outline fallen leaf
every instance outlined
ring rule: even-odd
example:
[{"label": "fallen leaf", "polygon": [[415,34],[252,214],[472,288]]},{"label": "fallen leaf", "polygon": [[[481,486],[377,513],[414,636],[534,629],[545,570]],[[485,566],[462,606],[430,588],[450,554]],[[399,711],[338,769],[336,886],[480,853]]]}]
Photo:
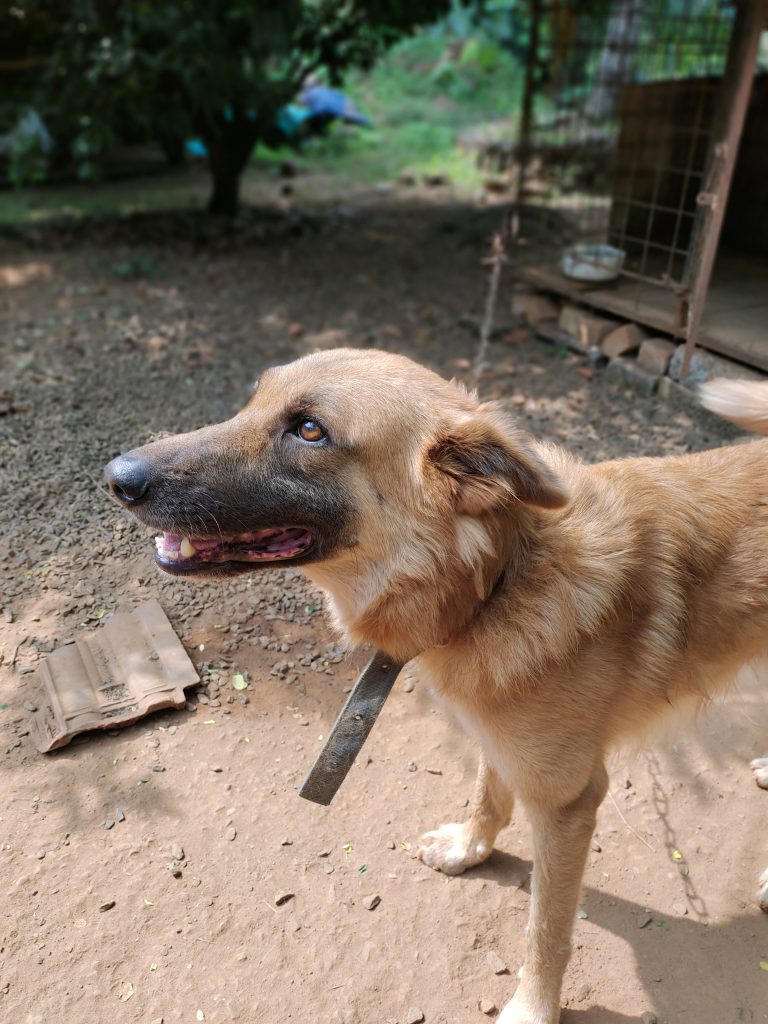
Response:
[{"label": "fallen leaf", "polygon": [[681,851],[675,849],[672,854],[674,860],[679,862],[683,860],[683,855]]}]

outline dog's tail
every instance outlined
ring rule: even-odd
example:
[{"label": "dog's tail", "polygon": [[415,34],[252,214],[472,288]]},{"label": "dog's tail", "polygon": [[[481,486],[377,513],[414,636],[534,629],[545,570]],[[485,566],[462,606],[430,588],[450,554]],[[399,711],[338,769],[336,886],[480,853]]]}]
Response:
[{"label": "dog's tail", "polygon": [[711,411],[735,423],[742,428],[768,436],[768,381],[749,381],[724,379],[720,378],[701,385],[699,394],[703,405]]}]

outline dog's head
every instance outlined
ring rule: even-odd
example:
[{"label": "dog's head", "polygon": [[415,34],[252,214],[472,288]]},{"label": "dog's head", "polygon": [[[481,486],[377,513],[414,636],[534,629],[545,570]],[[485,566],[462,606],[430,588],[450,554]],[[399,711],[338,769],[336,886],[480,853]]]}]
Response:
[{"label": "dog's head", "polygon": [[473,524],[517,506],[560,507],[567,500],[562,486],[514,421],[494,407],[480,405],[472,395],[405,358],[380,352],[336,350],[314,354],[264,373],[246,407],[231,420],[187,434],[168,437],[118,457],[107,466],[106,476],[114,495],[144,523],[158,530],[156,561],[168,573],[229,575],[275,565],[333,566],[351,573],[367,566],[380,574],[437,571],[423,568],[433,549],[466,548]]}]

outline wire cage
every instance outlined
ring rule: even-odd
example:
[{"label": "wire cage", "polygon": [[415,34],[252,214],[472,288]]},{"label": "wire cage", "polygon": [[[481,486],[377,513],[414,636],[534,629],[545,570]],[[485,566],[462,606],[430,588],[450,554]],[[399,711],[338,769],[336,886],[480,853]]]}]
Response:
[{"label": "wire cage", "polygon": [[[561,293],[585,296],[588,301],[682,338],[701,341],[700,322],[720,230],[735,238],[754,213],[756,187],[735,193],[724,210],[740,132],[733,143],[734,117],[746,123],[745,133],[768,143],[764,126],[768,93],[763,79],[749,103],[767,6],[762,0],[530,0],[527,6],[528,62],[518,135],[513,144],[489,146],[482,156],[486,164],[512,177],[520,211],[513,255],[520,273],[535,284]],[[750,177],[764,181],[768,164],[762,156],[763,174]],[[762,210],[768,237],[768,208]],[[730,151],[721,151],[730,138]]]}]

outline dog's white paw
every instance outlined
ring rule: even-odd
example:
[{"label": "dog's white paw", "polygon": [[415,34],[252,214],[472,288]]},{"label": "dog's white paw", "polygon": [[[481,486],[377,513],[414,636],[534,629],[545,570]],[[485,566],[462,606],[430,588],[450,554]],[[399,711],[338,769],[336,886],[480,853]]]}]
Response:
[{"label": "dog's white paw", "polygon": [[768,756],[765,756],[756,758],[749,763],[758,786],[764,789],[768,790]]},{"label": "dog's white paw", "polygon": [[768,867],[759,878],[759,886],[757,894],[757,899],[760,909],[767,913],[768,913]]},{"label": "dog's white paw", "polygon": [[554,1014],[549,1014],[545,1011],[540,1012],[530,1008],[520,999],[515,996],[510,1002],[506,1004],[497,1020],[496,1024],[558,1024],[560,1013],[559,1008],[555,1009]]},{"label": "dog's white paw", "polygon": [[487,859],[492,851],[492,845],[473,839],[469,823],[448,823],[433,831],[427,833],[420,837],[417,855],[423,862],[434,869],[449,875],[457,875]]}]

